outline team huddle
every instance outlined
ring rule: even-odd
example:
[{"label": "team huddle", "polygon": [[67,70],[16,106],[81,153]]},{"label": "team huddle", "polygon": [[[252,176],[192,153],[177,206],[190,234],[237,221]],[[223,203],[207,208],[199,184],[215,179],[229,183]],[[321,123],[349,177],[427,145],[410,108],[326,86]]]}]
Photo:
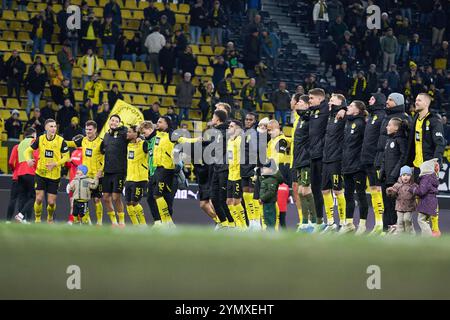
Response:
[{"label": "team huddle", "polygon": [[[127,127],[123,126],[119,115],[114,114],[109,117],[109,129],[102,139],[98,135],[96,122],[86,122],[85,136],[76,136],[73,141],[66,141],[58,135],[56,122],[50,119],[45,122],[45,133],[38,137],[32,128],[27,131],[24,140],[17,146],[19,175],[18,188],[30,196],[35,188],[35,196],[20,202],[18,220],[24,220],[23,212],[30,211],[34,199],[35,222],[40,224],[43,211],[43,201],[47,200],[47,222],[53,223],[62,166],[71,163],[74,169],[69,184],[73,222],[90,224],[89,201],[94,200],[97,225],[102,225],[104,206],[113,226],[125,226],[125,210],[122,200],[124,192],[127,213],[133,225],[147,225],[142,200],[145,196],[156,227],[173,227],[173,204],[178,183],[177,174],[184,169],[182,159],[191,161],[199,189],[200,207],[216,224],[216,229],[235,228],[242,230],[276,229],[281,221],[280,206],[276,204],[281,184],[290,186],[299,217],[298,232],[332,232],[364,234],[369,210],[368,192],[370,194],[375,223],[372,234],[414,232],[412,213],[418,211],[418,222],[423,235],[439,235],[437,194],[439,185],[438,174],[446,142],[443,136],[443,128],[439,118],[430,111],[431,96],[421,93],[416,98],[414,119],[405,112],[404,96],[394,92],[387,98],[381,93],[373,94],[367,106],[364,102],[356,100],[347,105],[345,96],[333,93],[328,100],[323,89],[316,88],[309,91],[307,95],[296,94],[291,101],[293,120],[292,138],[285,136],[278,122],[267,118],[259,120],[257,114],[250,112],[244,115],[244,123],[233,118],[230,106],[225,103],[218,103],[206,131],[192,139],[178,130],[172,131],[171,119],[166,116],[160,117],[156,124],[149,121]],[[78,162],[71,158],[69,148],[79,149],[81,157]],[[359,223],[356,228],[353,219],[356,203],[359,211]]]}]

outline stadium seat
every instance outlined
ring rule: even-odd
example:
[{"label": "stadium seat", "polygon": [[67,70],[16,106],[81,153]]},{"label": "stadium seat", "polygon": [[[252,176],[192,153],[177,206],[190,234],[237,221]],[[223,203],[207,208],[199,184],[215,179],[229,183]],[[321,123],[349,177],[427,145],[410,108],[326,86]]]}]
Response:
[{"label": "stadium seat", "polygon": [[189,19],[188,20],[188,16],[186,15],[179,14],[175,14],[175,20],[177,24],[187,24]]},{"label": "stadium seat", "polygon": [[22,26],[22,22],[18,21],[11,21],[10,24],[9,30],[14,31],[23,31],[24,29],[23,24]]},{"label": "stadium seat", "polygon": [[263,103],[263,111],[268,112],[274,112],[274,108],[272,104],[273,103]]},{"label": "stadium seat", "polygon": [[170,85],[169,87],[168,85],[167,95],[172,96],[176,96],[176,86]]},{"label": "stadium seat", "polygon": [[45,53],[48,54],[54,54],[53,47],[51,44],[46,44],[44,50]]},{"label": "stadium seat", "polygon": [[206,68],[206,73],[204,73],[208,76],[211,76],[212,77],[214,73],[214,69],[212,67],[208,66]]},{"label": "stadium seat", "polygon": [[149,105],[150,105],[156,102],[160,103],[160,100],[158,96],[151,95],[147,97],[147,101]]},{"label": "stadium seat", "polygon": [[133,93],[137,93],[138,91],[135,84],[131,82],[126,82],[124,85],[124,91],[126,92]]},{"label": "stadium seat", "polygon": [[118,64],[116,60],[107,60],[106,63],[106,68],[108,69],[115,70],[119,70],[119,68]]},{"label": "stadium seat", "polygon": [[24,122],[28,121],[28,117],[25,110],[20,110],[19,113],[19,120],[23,121]]},{"label": "stadium seat", "polygon": [[194,72],[196,76],[201,76],[206,75],[204,68],[202,66],[198,66],[196,67]]},{"label": "stadium seat", "polygon": [[205,66],[209,66],[210,64],[210,62],[207,56],[197,56],[197,61],[198,65]]},{"label": "stadium seat", "polygon": [[161,101],[161,105],[165,107],[171,106],[175,106],[174,99],[170,97],[163,97]]},{"label": "stadium seat", "polygon": [[236,68],[235,67],[233,76],[237,78],[246,79],[247,77],[247,76],[244,69],[240,68]]},{"label": "stadium seat", "polygon": [[0,51],[9,51],[8,44],[6,41],[0,41]]},{"label": "stadium seat", "polygon": [[139,93],[148,95],[149,94],[152,92],[149,84],[147,83],[139,83],[138,87],[138,91]]},{"label": "stadium seat", "polygon": [[16,15],[16,19],[19,21],[29,21],[29,17],[27,12],[25,11],[18,11]]},{"label": "stadium seat", "polygon": [[143,10],[148,7],[148,2],[144,1],[139,1],[138,9],[141,10]]},{"label": "stadium seat", "polygon": [[[78,79],[82,77],[82,72],[80,68],[78,67],[74,67],[72,71],[72,76],[73,78],[77,78]],[[103,71],[102,69],[101,71]]]},{"label": "stadium seat", "polygon": [[106,69],[102,69],[100,73],[100,75],[101,79],[106,80],[114,80],[115,78],[111,70]]},{"label": "stadium seat", "polygon": [[116,71],[115,74],[115,80],[120,81],[126,82],[128,81],[128,77],[125,71]]},{"label": "stadium seat", "polygon": [[138,61],[140,62],[136,62],[135,69],[136,71],[141,72],[147,72],[147,67],[145,63],[146,62],[144,62]]},{"label": "stadium seat", "polygon": [[135,32],[132,30],[125,30],[123,31],[125,38],[128,38],[126,39],[131,40],[134,36]]},{"label": "stadium seat", "polygon": [[191,48],[194,55],[199,55],[200,53],[199,47],[196,45],[190,45]]},{"label": "stadium seat", "polygon": [[27,32],[18,32],[17,36],[17,40],[22,41],[29,41],[30,39],[30,34]]},{"label": "stadium seat", "polygon": [[124,98],[123,101],[125,101],[127,103],[131,103],[131,96],[128,94],[123,94]]},{"label": "stadium seat", "polygon": [[154,73],[145,73],[144,76],[144,82],[151,83],[158,83],[158,81],[157,81]]},{"label": "stadium seat", "polygon": [[213,56],[214,54],[213,50],[212,50],[211,46],[206,45],[204,46],[200,46],[200,50],[202,55]]},{"label": "stadium seat", "polygon": [[218,47],[220,46],[216,47],[215,47],[214,51],[214,55],[222,55],[222,53],[223,53],[225,49],[224,47]]},{"label": "stadium seat", "polygon": [[10,42],[9,47],[11,51],[12,51],[16,50],[20,52],[24,51],[23,48],[22,43],[18,42]]},{"label": "stadium seat", "polygon": [[123,88],[121,83],[116,81],[111,81],[109,85],[110,90],[111,90],[113,85],[116,84],[118,86],[118,90],[121,91],[123,91]]},{"label": "stadium seat", "polygon": [[94,7],[93,9],[92,7],[95,16],[98,18],[102,18],[103,16],[103,10],[102,8],[98,8]]},{"label": "stadium seat", "polygon": [[2,15],[2,19],[7,20],[16,20],[16,18],[13,11],[11,10],[4,10]]},{"label": "stadium seat", "polygon": [[138,10],[138,8],[137,4],[135,0],[126,0],[125,2],[125,6],[123,6],[127,9]]},{"label": "stadium seat", "polygon": [[164,4],[161,2],[155,2],[154,5],[154,7],[158,9],[159,11],[163,11],[164,9]]},{"label": "stadium seat", "polygon": [[7,30],[8,28],[5,20],[0,20],[0,30]]},{"label": "stadium seat", "polygon": [[152,94],[157,95],[161,95],[166,96],[166,93],[163,86],[159,84],[154,84],[152,90]]},{"label": "stadium seat", "polygon": [[[39,11],[35,14],[37,15],[37,13],[46,9],[47,5],[47,3],[45,2],[41,3],[36,3],[36,11]],[[32,16],[34,16],[33,14]]]},{"label": "stadium seat", "polygon": [[83,91],[77,90],[75,91],[74,92],[74,96],[76,101],[81,102],[83,102],[84,99],[82,98],[84,98],[83,93]]},{"label": "stadium seat", "polygon": [[142,82],[142,77],[140,72],[130,72],[129,81],[136,82]]},{"label": "stadium seat", "polygon": [[145,96],[141,95],[134,95],[132,99],[132,104],[136,106],[146,106],[147,104],[147,100],[146,102]]},{"label": "stadium seat", "polygon": [[124,71],[133,71],[134,69],[134,68],[131,61],[123,60],[125,61],[122,61],[120,65],[120,69]]},{"label": "stadium seat", "polygon": [[179,4],[178,12],[184,14],[189,14],[190,10],[190,6],[187,4]]},{"label": "stadium seat", "polygon": [[87,3],[89,7],[97,7],[97,3],[96,0],[87,0]]},{"label": "stadium seat", "polygon": [[6,107],[6,108],[11,109],[20,109],[20,105],[17,99],[13,98],[7,98]]},{"label": "stadium seat", "polygon": [[57,56],[55,55],[50,55],[48,58],[49,65],[50,64],[59,64],[57,58]]},{"label": "stadium seat", "polygon": [[133,19],[136,20],[142,20],[144,19],[144,15],[143,11],[141,11],[137,10],[133,12]]},{"label": "stadium seat", "polygon": [[15,39],[15,37],[14,32],[10,31],[4,31],[2,35],[2,39],[5,40],[14,41]]},{"label": "stadium seat", "polygon": [[122,18],[123,19],[133,19],[132,15],[130,10],[121,10]]}]

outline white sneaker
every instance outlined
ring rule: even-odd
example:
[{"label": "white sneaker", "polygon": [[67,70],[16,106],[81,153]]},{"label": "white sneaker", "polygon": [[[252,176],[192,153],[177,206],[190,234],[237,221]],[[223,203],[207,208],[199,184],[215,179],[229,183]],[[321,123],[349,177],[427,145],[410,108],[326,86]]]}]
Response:
[{"label": "white sneaker", "polygon": [[24,220],[24,216],[23,214],[19,212],[16,216],[15,214],[15,220],[20,223]]},{"label": "white sneaker", "polygon": [[355,233],[356,237],[357,236],[363,235],[366,231],[366,227],[367,226],[363,225],[360,224],[357,229]]},{"label": "white sneaker", "polygon": [[259,220],[250,220],[249,223],[249,231],[261,231],[261,227],[262,228]]},{"label": "white sneaker", "polygon": [[338,231],[338,225],[334,223],[332,224],[327,225],[323,231],[322,230],[321,234],[333,233]]},{"label": "white sneaker", "polygon": [[31,223],[29,222],[25,219],[24,220],[23,219],[21,223],[27,225],[28,225]]},{"label": "white sneaker", "polygon": [[344,225],[343,225],[339,232],[339,234],[346,234],[354,232],[356,228],[354,224],[352,223],[348,223]]}]

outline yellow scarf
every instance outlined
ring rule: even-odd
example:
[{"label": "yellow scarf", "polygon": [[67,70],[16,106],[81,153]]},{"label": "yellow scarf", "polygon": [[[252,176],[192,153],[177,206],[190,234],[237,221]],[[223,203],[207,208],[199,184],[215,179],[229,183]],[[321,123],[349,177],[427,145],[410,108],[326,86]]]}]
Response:
[{"label": "yellow scarf", "polygon": [[[358,78],[356,79],[355,79],[352,91],[352,96],[355,96],[356,94],[356,89],[359,82],[359,78]],[[367,82],[365,78],[363,78],[363,91],[365,91],[367,86]]]}]

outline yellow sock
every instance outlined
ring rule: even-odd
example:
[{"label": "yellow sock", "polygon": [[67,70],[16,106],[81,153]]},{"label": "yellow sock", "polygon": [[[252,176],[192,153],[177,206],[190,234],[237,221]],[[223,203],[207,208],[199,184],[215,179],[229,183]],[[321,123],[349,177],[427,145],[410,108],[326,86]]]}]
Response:
[{"label": "yellow sock", "polygon": [[54,213],[56,209],[56,205],[55,204],[53,205],[47,205],[47,222],[53,222],[54,214]]},{"label": "yellow sock", "polygon": [[371,198],[373,210],[374,210],[375,222],[376,225],[382,225],[382,215],[384,211],[384,205],[381,192],[379,191],[371,191]]},{"label": "yellow sock", "polygon": [[[298,207],[297,205],[297,209],[299,220],[299,224],[301,224],[303,220],[303,214],[300,204]],[[300,201],[299,199],[298,201]]]},{"label": "yellow sock", "polygon": [[217,216],[217,215],[213,217],[213,219],[216,224],[220,224],[220,221],[218,217]]},{"label": "yellow sock", "polygon": [[134,209],[140,225],[146,225],[146,220],[143,207],[139,204],[137,204]]},{"label": "yellow sock", "polygon": [[125,213],[123,212],[119,212],[117,213],[118,217],[118,220],[119,224],[124,225],[125,223]]},{"label": "yellow sock", "polygon": [[74,224],[78,224],[80,222],[79,217],[80,216],[74,216],[74,221],[73,222]]},{"label": "yellow sock", "polygon": [[334,223],[333,210],[334,212],[334,204],[333,197],[331,193],[332,192],[328,192],[323,194],[324,205],[327,218],[327,224],[329,225]]},{"label": "yellow sock", "polygon": [[136,214],[135,207],[131,205],[128,205],[127,208],[128,214],[133,225],[138,225],[139,223]]},{"label": "yellow sock", "polygon": [[163,224],[168,224],[172,223],[172,219],[170,215],[167,203],[163,197],[160,197],[156,199],[156,201],[161,220]]},{"label": "yellow sock", "polygon": [[245,216],[245,213],[244,208],[240,202],[238,205],[235,205],[235,208],[237,216],[240,222],[240,226],[242,229],[246,229],[247,227]]},{"label": "yellow sock", "polygon": [[259,200],[255,199],[253,199],[253,203],[254,213],[255,220],[256,220],[260,221],[261,219],[260,211],[261,207],[260,202],[259,204]]},{"label": "yellow sock", "polygon": [[278,203],[276,203],[276,219],[275,230],[278,231],[279,229],[279,221],[280,213]]},{"label": "yellow sock", "polygon": [[107,216],[108,215],[110,219],[112,224],[115,225],[117,225],[117,221],[115,212],[113,211],[109,212],[107,212]]},{"label": "yellow sock", "polygon": [[337,195],[338,211],[339,216],[340,224],[344,224],[346,217],[346,204],[345,197],[343,193],[341,193]]},{"label": "yellow sock", "polygon": [[431,228],[433,232],[437,232],[440,231],[439,228],[439,215],[435,215],[437,216],[431,216]]},{"label": "yellow sock", "polygon": [[81,220],[83,224],[89,224],[90,222],[90,218],[89,214],[85,214],[82,218]]},{"label": "yellow sock", "polygon": [[240,221],[238,216],[237,215],[237,211],[235,206],[233,205],[227,205],[231,215],[234,221],[234,226],[236,227],[240,227]]},{"label": "yellow sock", "polygon": [[253,193],[248,192],[244,192],[243,195],[245,206],[247,212],[248,220],[254,220],[255,218],[254,208],[253,201]]},{"label": "yellow sock", "polygon": [[347,219],[346,217],[345,222],[346,220],[346,224],[353,224],[353,218],[349,218]]},{"label": "yellow sock", "polygon": [[97,202],[99,203],[95,203],[95,209],[97,220],[97,225],[102,225],[103,211],[103,206],[101,202]]},{"label": "yellow sock", "polygon": [[366,224],[366,220],[364,219],[360,219],[359,224],[359,226],[364,226],[365,228]]},{"label": "yellow sock", "polygon": [[35,201],[34,205],[35,217],[35,223],[41,223],[41,219],[43,207],[42,202],[41,204],[37,204]]}]

